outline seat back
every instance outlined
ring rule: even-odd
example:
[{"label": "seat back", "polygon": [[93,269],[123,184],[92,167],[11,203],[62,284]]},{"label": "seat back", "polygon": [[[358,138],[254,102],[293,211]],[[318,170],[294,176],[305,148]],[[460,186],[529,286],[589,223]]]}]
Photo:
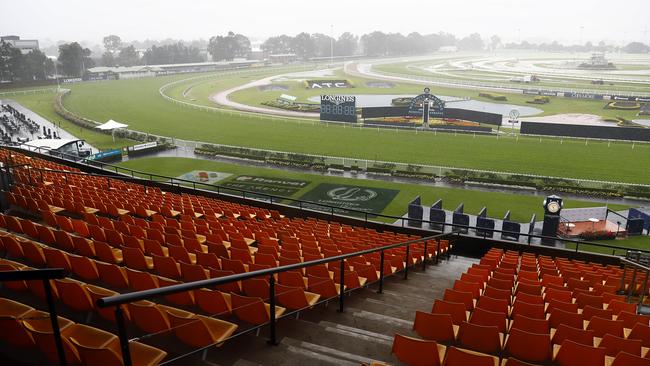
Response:
[{"label": "seat back", "polygon": [[555,364],[559,366],[571,366],[575,365],[588,366],[603,366],[605,362],[605,348],[595,347],[582,344],[567,339],[563,341],[555,359]]},{"label": "seat back", "polygon": [[396,333],[391,352],[402,362],[407,365],[414,366],[438,366],[441,364],[439,348],[437,342],[430,340],[421,340],[397,334]]},{"label": "seat back", "polygon": [[459,349],[455,347],[448,347],[446,353],[443,365],[448,366],[464,366],[468,365],[477,366],[492,366],[496,365],[495,361],[495,357],[491,356],[472,353]]},{"label": "seat back", "polygon": [[506,342],[505,349],[508,354],[523,361],[534,363],[544,363],[551,359],[551,343],[548,334],[539,334],[527,332],[519,329],[511,329]]},{"label": "seat back", "polygon": [[505,333],[507,324],[507,314],[505,313],[489,311],[484,309],[478,306],[472,313],[470,320],[470,323],[479,325],[488,326],[497,326],[499,333]]},{"label": "seat back", "polygon": [[449,302],[447,301],[436,299],[431,312],[438,314],[447,314],[451,315],[453,323],[456,325],[460,325],[462,322],[467,321],[466,306],[462,303]]},{"label": "seat back", "polygon": [[552,340],[552,344],[561,344],[565,339],[569,339],[577,343],[583,344],[589,346],[593,346],[595,333],[593,330],[585,330],[581,328],[575,328],[571,326],[564,324],[560,324],[557,329],[553,336]]},{"label": "seat back", "polygon": [[502,346],[497,326],[484,326],[465,322],[461,322],[458,334],[458,341],[459,345],[470,350],[483,353],[492,354],[500,354]]},{"label": "seat back", "polygon": [[453,323],[451,315],[447,314],[434,314],[420,311],[416,311],[415,320],[414,319],[413,329],[419,336],[425,339],[432,340],[443,343],[454,343],[456,339],[456,336],[454,332]]}]

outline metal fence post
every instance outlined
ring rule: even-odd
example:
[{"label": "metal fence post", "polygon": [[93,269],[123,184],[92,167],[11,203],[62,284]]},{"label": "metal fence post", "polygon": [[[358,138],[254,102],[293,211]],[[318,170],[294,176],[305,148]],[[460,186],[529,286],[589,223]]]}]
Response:
[{"label": "metal fence post", "polygon": [[616,291],[620,294],[624,294],[625,292],[625,278],[627,269],[627,265],[624,265],[623,271],[621,279],[621,283],[618,291]]},{"label": "metal fence post", "polygon": [[631,283],[628,289],[628,292],[626,301],[629,302],[630,302],[635,285],[637,272],[637,268],[635,267],[634,269]]},{"label": "metal fence post", "polygon": [[267,343],[271,345],[277,345],[276,332],[276,312],[275,289],[275,278],[273,274],[271,274],[269,280],[269,304],[270,308],[269,311],[270,319],[269,323],[270,337]]},{"label": "metal fence post", "polygon": [[129,344],[126,327],[125,328],[123,312],[120,304],[115,307],[115,316],[118,329],[118,336],[119,336],[122,359],[124,366],[132,366],[132,361],[130,353]]},{"label": "metal fence post", "polygon": [[46,298],[48,305],[48,309],[52,327],[54,340],[57,351],[58,356],[60,365],[65,366],[67,365],[66,359],[65,355],[59,326],[58,321],[58,317],[56,312],[56,308],[52,292],[51,284],[49,279],[43,279],[43,282]]},{"label": "metal fence post", "polygon": [[379,281],[379,288],[377,292],[381,294],[382,292],[383,294],[383,290],[384,270],[384,265],[385,261],[384,256],[384,250],[381,250],[380,255],[380,267],[379,272],[380,270]]},{"label": "metal fence post", "polygon": [[643,290],[640,295],[638,305],[639,307],[643,305],[643,300],[646,295],[647,287],[647,283],[650,273],[650,271],[646,270],[646,272],[644,280]]},{"label": "metal fence post", "polygon": [[426,263],[428,256],[427,250],[428,248],[428,242],[426,239],[424,242],[424,254],[422,268],[423,271],[426,271]]},{"label": "metal fence post", "polygon": [[341,259],[340,264],[340,286],[339,303],[339,307],[338,311],[343,313],[344,309],[344,298],[345,290],[344,292],[345,284],[344,278],[345,274],[345,264],[344,259]]},{"label": "metal fence post", "polygon": [[405,260],[406,264],[405,263],[404,278],[405,280],[408,279],[408,271],[410,260],[410,245],[407,244],[406,249],[406,256]]}]

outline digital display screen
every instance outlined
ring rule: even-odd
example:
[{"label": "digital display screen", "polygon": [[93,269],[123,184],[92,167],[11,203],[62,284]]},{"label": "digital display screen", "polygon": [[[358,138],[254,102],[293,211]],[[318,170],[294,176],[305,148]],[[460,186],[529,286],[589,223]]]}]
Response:
[{"label": "digital display screen", "polygon": [[334,95],[321,95],[320,116],[320,120],[347,122],[357,123],[356,102],[356,96]]}]

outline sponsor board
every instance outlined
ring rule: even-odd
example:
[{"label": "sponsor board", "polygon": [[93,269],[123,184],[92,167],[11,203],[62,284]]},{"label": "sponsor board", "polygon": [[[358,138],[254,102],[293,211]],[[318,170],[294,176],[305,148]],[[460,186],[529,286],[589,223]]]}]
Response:
[{"label": "sponsor board", "polygon": [[154,142],[145,143],[132,146],[128,147],[128,150],[131,151],[135,151],[152,148],[157,146],[157,142],[154,141]]},{"label": "sponsor board", "polygon": [[306,80],[307,88],[312,89],[340,88],[347,88],[351,87],[347,80]]},{"label": "sponsor board", "polygon": [[311,183],[308,181],[291,179],[268,177],[260,176],[242,175],[222,184],[221,186],[242,190],[266,194],[284,196],[291,196]]},{"label": "sponsor board", "polygon": [[220,172],[199,170],[195,170],[176,177],[179,179],[208,184],[213,184],[231,176],[233,174]]},{"label": "sponsor board", "polygon": [[120,157],[121,159],[121,150],[119,149],[113,149],[115,150],[110,150],[99,152],[95,154],[89,156],[88,159],[91,160],[99,161],[109,159],[114,159]]},{"label": "sponsor board", "polygon": [[330,209],[317,204],[339,207],[333,211],[340,214],[350,214],[349,209],[376,214],[381,213],[396,196],[399,192],[398,190],[390,189],[327,183],[321,183],[313,189],[302,196],[300,200],[312,202],[316,204],[303,204],[304,207],[316,210],[329,211]]}]

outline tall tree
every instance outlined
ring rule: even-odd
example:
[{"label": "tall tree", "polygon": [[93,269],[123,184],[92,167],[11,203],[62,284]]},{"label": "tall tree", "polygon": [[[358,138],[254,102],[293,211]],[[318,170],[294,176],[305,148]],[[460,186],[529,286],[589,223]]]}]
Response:
[{"label": "tall tree", "polygon": [[501,40],[499,36],[497,35],[493,35],[490,39],[490,48],[494,50],[500,47],[501,47]]},{"label": "tall tree", "polygon": [[650,46],[648,46],[640,42],[632,42],[624,47],[623,46],[623,51],[627,53],[646,53],[650,52]]},{"label": "tall tree", "polygon": [[53,72],[53,62],[44,53],[39,50],[33,50],[22,56],[22,62],[24,63],[23,72],[20,79],[25,81],[29,80],[46,80],[47,76]]},{"label": "tall tree", "polygon": [[363,46],[365,54],[371,56],[380,56],[388,54],[387,43],[387,35],[380,31],[376,31],[369,34],[366,34],[361,37],[361,42]]},{"label": "tall tree", "polygon": [[314,52],[315,56],[320,57],[325,57],[330,56],[333,50],[334,39],[331,37],[324,34],[318,33],[314,33],[311,37],[314,47]]},{"label": "tall tree", "polygon": [[142,59],[146,65],[165,64],[186,63],[201,62],[203,59],[198,48],[185,46],[181,41],[177,43],[160,46],[153,45],[151,48],[147,49]]},{"label": "tall tree", "polygon": [[297,56],[301,57],[303,59],[307,59],[315,56],[315,44],[312,38],[309,33],[303,32],[295,36],[292,41],[293,47],[292,47]]},{"label": "tall tree", "polygon": [[462,39],[458,43],[458,48],[462,50],[482,50],[484,47],[484,43],[479,34],[477,33],[473,33],[468,36]]},{"label": "tall tree", "polygon": [[111,52],[107,51],[102,54],[101,63],[103,66],[110,67],[115,66],[116,64],[115,56]]},{"label": "tall tree", "polygon": [[65,75],[75,77],[81,77],[86,69],[94,66],[94,61],[90,58],[91,52],[88,48],[82,48],[78,42],[72,42],[74,43],[63,44],[59,46],[59,55],[58,60],[61,65],[61,72]]},{"label": "tall tree", "polygon": [[12,81],[19,77],[20,72],[22,54],[21,54],[20,50],[14,47],[10,44],[5,42],[0,42],[0,80],[7,81]]},{"label": "tall tree", "polygon": [[251,47],[250,40],[245,36],[231,31],[225,36],[214,36],[210,38],[207,48],[214,61],[226,60],[230,61],[236,58],[248,57],[251,51]]},{"label": "tall tree", "polygon": [[356,52],[358,45],[358,37],[354,35],[349,32],[344,32],[346,33],[341,34],[335,44],[335,54],[338,56],[348,56],[352,55]]},{"label": "tall tree", "polygon": [[122,42],[120,37],[116,35],[108,35],[103,38],[103,40],[104,48],[109,52],[113,54],[116,54],[122,47]]},{"label": "tall tree", "polygon": [[293,38],[289,36],[285,35],[279,35],[281,36],[270,37],[261,45],[261,49],[265,52],[272,54],[284,54],[293,52]]},{"label": "tall tree", "polygon": [[132,45],[121,49],[118,56],[116,61],[119,66],[134,66],[140,64],[140,57],[134,46]]}]

